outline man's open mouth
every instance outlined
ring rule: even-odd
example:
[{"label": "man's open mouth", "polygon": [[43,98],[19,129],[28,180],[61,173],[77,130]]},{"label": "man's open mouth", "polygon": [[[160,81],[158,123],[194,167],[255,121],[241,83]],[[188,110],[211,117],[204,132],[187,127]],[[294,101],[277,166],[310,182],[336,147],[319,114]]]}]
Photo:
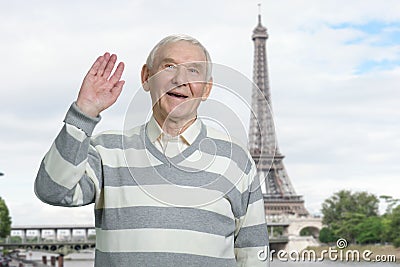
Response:
[{"label": "man's open mouth", "polygon": [[179,98],[186,98],[189,97],[182,94],[173,92],[167,92],[167,95]]}]

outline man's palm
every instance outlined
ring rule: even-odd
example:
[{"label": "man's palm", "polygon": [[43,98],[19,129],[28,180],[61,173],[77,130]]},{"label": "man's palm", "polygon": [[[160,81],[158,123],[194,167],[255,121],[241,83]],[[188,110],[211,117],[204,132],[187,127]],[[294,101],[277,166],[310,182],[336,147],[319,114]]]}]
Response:
[{"label": "man's palm", "polygon": [[124,69],[124,63],[120,62],[112,75],[111,74],[117,60],[117,56],[106,53],[97,59],[92,66],[84,79],[76,103],[81,110],[81,111],[90,116],[96,117],[102,111],[108,108],[116,101],[122,90],[125,81],[120,80]]}]

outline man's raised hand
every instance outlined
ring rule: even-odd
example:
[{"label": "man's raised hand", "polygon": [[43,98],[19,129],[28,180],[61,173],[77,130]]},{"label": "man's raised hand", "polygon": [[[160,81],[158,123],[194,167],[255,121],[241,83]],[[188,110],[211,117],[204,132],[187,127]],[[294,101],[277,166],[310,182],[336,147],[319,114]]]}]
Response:
[{"label": "man's raised hand", "polygon": [[124,63],[120,62],[112,75],[111,74],[114,68],[117,58],[115,54],[110,55],[107,51],[103,56],[98,57],[83,80],[76,103],[80,110],[87,115],[94,117],[98,116],[100,112],[106,109],[115,103],[121,92],[125,81],[120,80],[124,69]]}]

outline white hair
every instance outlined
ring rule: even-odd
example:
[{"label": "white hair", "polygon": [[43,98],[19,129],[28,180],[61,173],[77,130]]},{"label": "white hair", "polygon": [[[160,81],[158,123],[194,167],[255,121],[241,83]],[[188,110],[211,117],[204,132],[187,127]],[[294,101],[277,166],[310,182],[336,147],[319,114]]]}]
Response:
[{"label": "white hair", "polygon": [[147,58],[146,63],[147,67],[150,69],[154,68],[153,67],[155,55],[159,48],[170,43],[174,43],[180,41],[185,41],[197,46],[201,48],[205,54],[207,66],[206,69],[206,77],[208,81],[211,77],[212,69],[212,63],[211,58],[206,48],[196,39],[188,35],[180,34],[176,34],[165,37],[161,40],[150,52]]}]

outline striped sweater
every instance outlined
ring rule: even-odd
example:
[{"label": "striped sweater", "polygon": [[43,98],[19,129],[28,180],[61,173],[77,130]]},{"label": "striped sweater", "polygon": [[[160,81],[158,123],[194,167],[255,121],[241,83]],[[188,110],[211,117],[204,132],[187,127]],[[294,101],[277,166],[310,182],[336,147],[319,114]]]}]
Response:
[{"label": "striped sweater", "polygon": [[227,136],[209,127],[202,123],[200,132],[192,145],[175,157],[168,158],[151,143],[146,133],[146,124],[122,133],[109,131],[92,137],[92,133],[100,118],[91,118],[80,112],[76,105],[72,104],[64,120],[65,124],[41,163],[35,183],[35,192],[39,199],[49,204],[72,207],[95,203],[96,250],[95,255],[95,266],[250,266],[267,266],[267,262],[257,260],[258,251],[268,246],[268,239],[263,200],[256,173],[255,165],[248,152]]}]

